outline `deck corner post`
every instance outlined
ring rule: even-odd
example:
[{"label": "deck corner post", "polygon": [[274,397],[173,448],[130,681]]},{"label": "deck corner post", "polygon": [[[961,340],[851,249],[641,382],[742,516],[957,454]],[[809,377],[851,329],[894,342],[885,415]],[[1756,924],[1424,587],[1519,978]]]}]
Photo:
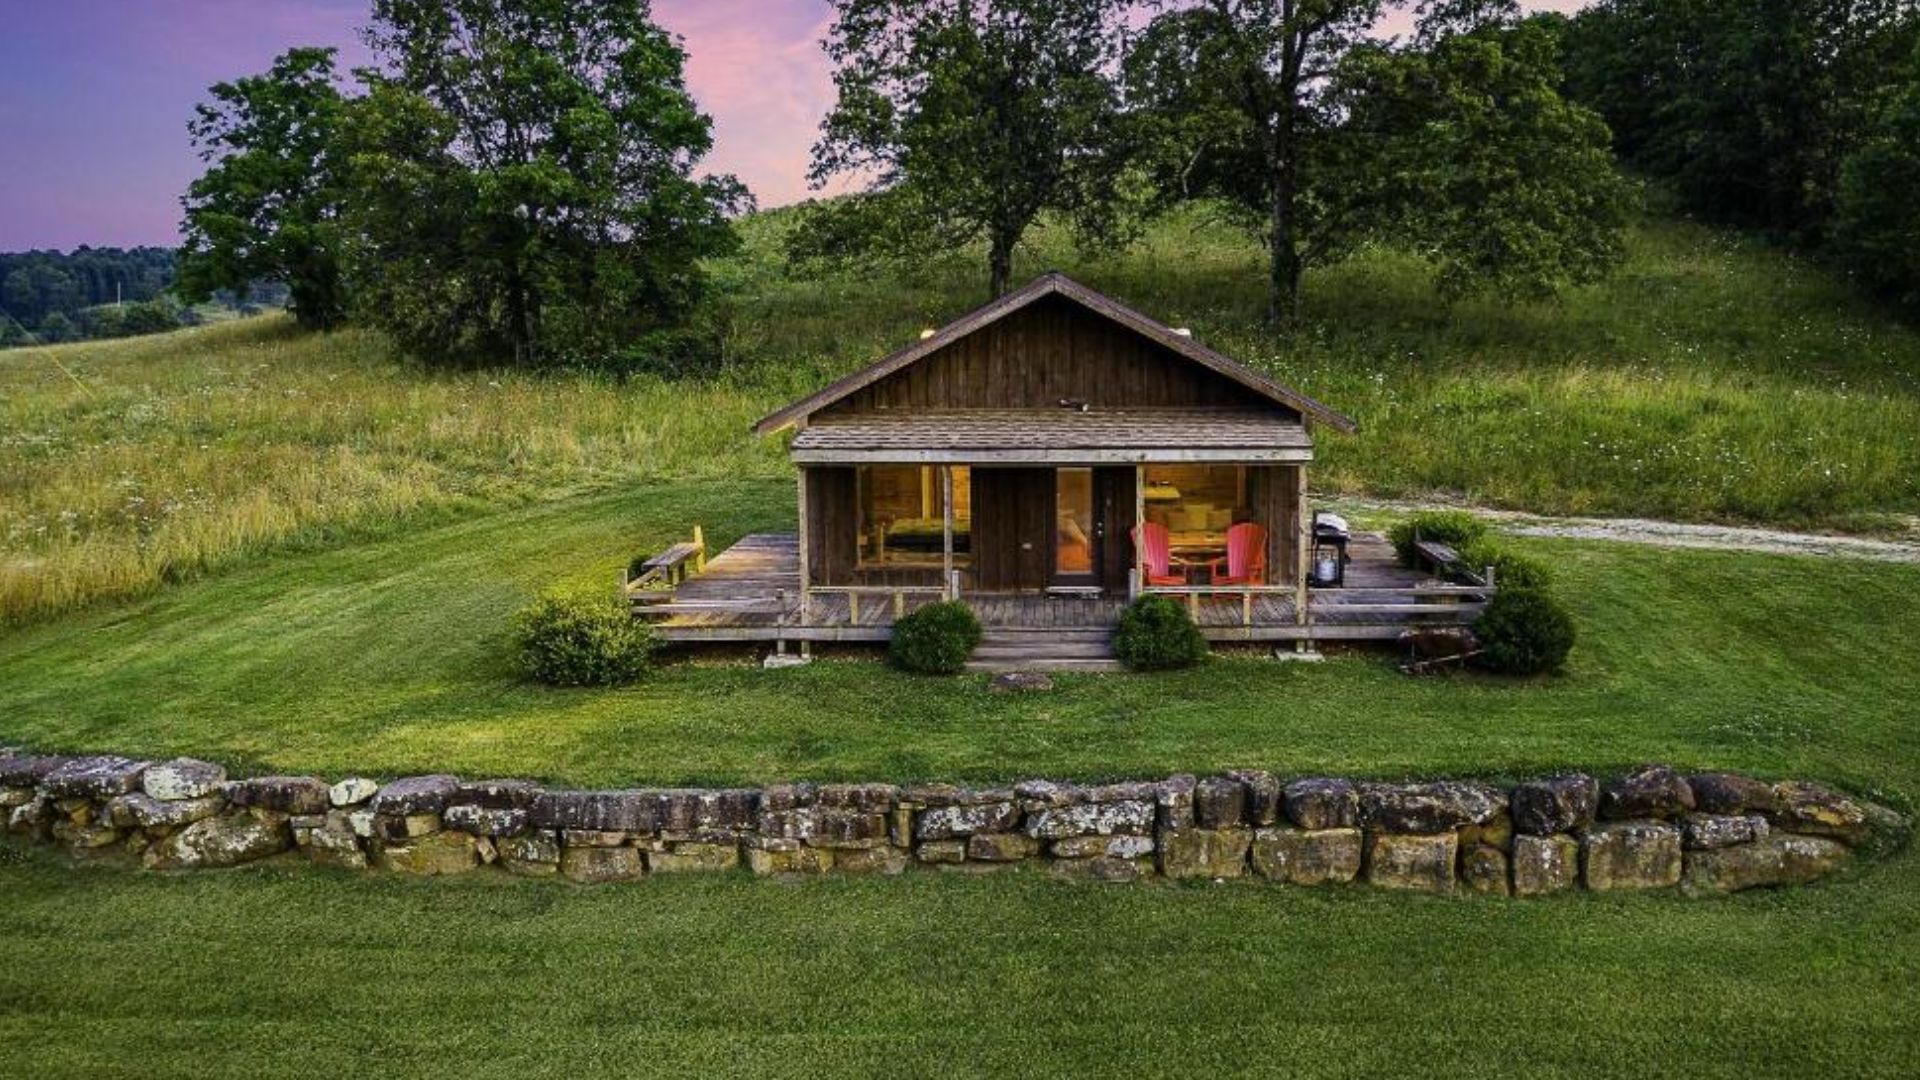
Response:
[{"label": "deck corner post", "polygon": [[1296,495],[1296,527],[1295,590],[1296,624],[1305,628],[1309,623],[1311,544],[1313,529],[1306,480],[1306,467],[1302,465],[1294,468]]},{"label": "deck corner post", "polygon": [[1146,469],[1144,464],[1136,464],[1134,489],[1135,499],[1133,528],[1129,533],[1129,539],[1134,555],[1129,581],[1129,600],[1136,600],[1140,597],[1142,585],[1145,580],[1144,556],[1139,539],[1145,523],[1145,501]]},{"label": "deck corner post", "polygon": [[807,498],[808,478],[807,470],[803,467],[797,470],[797,507],[798,525],[797,546],[798,550],[799,622],[801,626],[811,626],[811,595],[809,567],[809,537],[808,502]]}]

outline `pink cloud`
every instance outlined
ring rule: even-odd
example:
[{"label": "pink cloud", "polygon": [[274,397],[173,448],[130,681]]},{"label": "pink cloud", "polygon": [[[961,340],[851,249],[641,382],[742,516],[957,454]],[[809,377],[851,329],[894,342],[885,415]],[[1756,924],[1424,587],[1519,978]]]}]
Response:
[{"label": "pink cloud", "polygon": [[705,164],[708,170],[738,174],[763,206],[782,205],[809,196],[805,174],[819,123],[835,99],[830,67],[819,45],[829,26],[829,9],[824,0],[809,0],[777,6],[758,0],[660,0],[654,11],[660,24],[682,36],[689,54],[687,78],[690,91],[715,121],[715,150]]}]

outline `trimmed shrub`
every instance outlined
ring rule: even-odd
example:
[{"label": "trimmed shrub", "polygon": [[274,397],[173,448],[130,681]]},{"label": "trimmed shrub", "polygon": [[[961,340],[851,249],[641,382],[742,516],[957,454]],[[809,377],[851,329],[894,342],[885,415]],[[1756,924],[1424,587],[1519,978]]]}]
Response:
[{"label": "trimmed shrub", "polygon": [[1548,588],[1552,583],[1552,573],[1543,561],[1511,550],[1503,544],[1489,537],[1474,542],[1459,550],[1464,566],[1478,575],[1488,567],[1493,567],[1495,587],[1502,589],[1538,590]]},{"label": "trimmed shrub", "polygon": [[657,642],[651,626],[634,619],[627,603],[617,597],[553,593],[538,600],[515,615],[514,629],[522,669],[533,679],[554,686],[610,686],[632,682],[647,672]]},{"label": "trimmed shrub", "polygon": [[1390,527],[1388,537],[1403,565],[1414,566],[1418,562],[1413,547],[1416,538],[1445,544],[1459,551],[1482,539],[1487,533],[1487,525],[1469,512],[1459,510],[1420,511]]},{"label": "trimmed shrub", "polygon": [[1204,660],[1209,652],[1208,644],[1181,604],[1168,597],[1150,595],[1139,598],[1122,614],[1114,640],[1116,654],[1123,663],[1136,670],[1163,670],[1190,667]]},{"label": "trimmed shrub", "polygon": [[913,673],[950,675],[960,672],[981,640],[982,632],[978,619],[966,604],[956,601],[943,601],[928,604],[909,613],[895,622],[889,645],[889,659],[897,667]]},{"label": "trimmed shrub", "polygon": [[1501,589],[1497,591],[1473,627],[1481,647],[1480,666],[1501,674],[1532,675],[1560,669],[1576,640],[1575,626],[1567,610],[1547,592],[1536,589]]}]

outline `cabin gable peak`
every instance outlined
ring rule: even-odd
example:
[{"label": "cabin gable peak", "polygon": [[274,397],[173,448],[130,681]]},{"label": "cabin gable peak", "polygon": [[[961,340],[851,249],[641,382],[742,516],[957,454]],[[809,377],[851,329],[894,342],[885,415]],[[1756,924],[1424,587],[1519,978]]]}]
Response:
[{"label": "cabin gable peak", "polygon": [[[760,435],[804,425],[816,414],[860,409],[900,381],[918,376],[946,389],[946,400],[937,392],[924,396],[924,386],[902,395],[901,410],[936,410],[954,404],[955,382],[981,378],[981,371],[1002,372],[988,359],[939,371],[951,358],[1003,333],[1020,334],[1030,327],[1069,324],[1068,335],[1095,331],[1106,336],[1121,364],[1188,368],[1152,382],[1152,386],[1183,387],[1185,400],[1153,400],[1156,388],[1134,389],[1133,407],[1212,405],[1278,407],[1302,419],[1310,417],[1347,433],[1356,430],[1355,422],[1338,411],[1204,346],[1188,333],[1173,329],[1058,272],[1049,272],[1019,289],[962,316],[880,360],[766,416],[754,426]],[[1057,385],[1024,387],[1026,401],[977,403],[991,407],[1059,406],[1048,394]],[[1054,373],[1062,399],[1073,397],[1072,378]],[[1099,373],[1081,372],[1081,378],[1099,382]]]}]

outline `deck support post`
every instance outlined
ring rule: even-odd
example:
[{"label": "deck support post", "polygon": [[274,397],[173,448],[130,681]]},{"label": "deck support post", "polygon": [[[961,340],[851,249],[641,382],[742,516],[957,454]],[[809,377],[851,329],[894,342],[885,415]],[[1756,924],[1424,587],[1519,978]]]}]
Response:
[{"label": "deck support post", "polygon": [[1141,594],[1142,586],[1146,578],[1143,553],[1138,539],[1144,524],[1146,471],[1144,465],[1136,464],[1135,488],[1134,525],[1129,534],[1129,539],[1134,551],[1133,569],[1129,581],[1129,601],[1137,600]]},{"label": "deck support post", "polygon": [[805,467],[798,469],[797,497],[798,533],[797,541],[798,555],[799,599],[798,613],[800,626],[811,626],[811,595],[809,575],[809,529],[807,492],[808,486],[808,474]]},{"label": "deck support post", "polygon": [[943,514],[942,564],[943,572],[942,580],[948,592],[947,600],[958,600],[957,581],[954,568],[954,528],[955,524],[954,485],[951,465],[943,465],[938,469],[941,481]]},{"label": "deck support post", "polygon": [[1296,652],[1311,652],[1310,605],[1309,585],[1313,528],[1313,517],[1308,500],[1305,465],[1294,466],[1296,505],[1295,616],[1297,625],[1307,629],[1306,634],[1296,642]]}]

